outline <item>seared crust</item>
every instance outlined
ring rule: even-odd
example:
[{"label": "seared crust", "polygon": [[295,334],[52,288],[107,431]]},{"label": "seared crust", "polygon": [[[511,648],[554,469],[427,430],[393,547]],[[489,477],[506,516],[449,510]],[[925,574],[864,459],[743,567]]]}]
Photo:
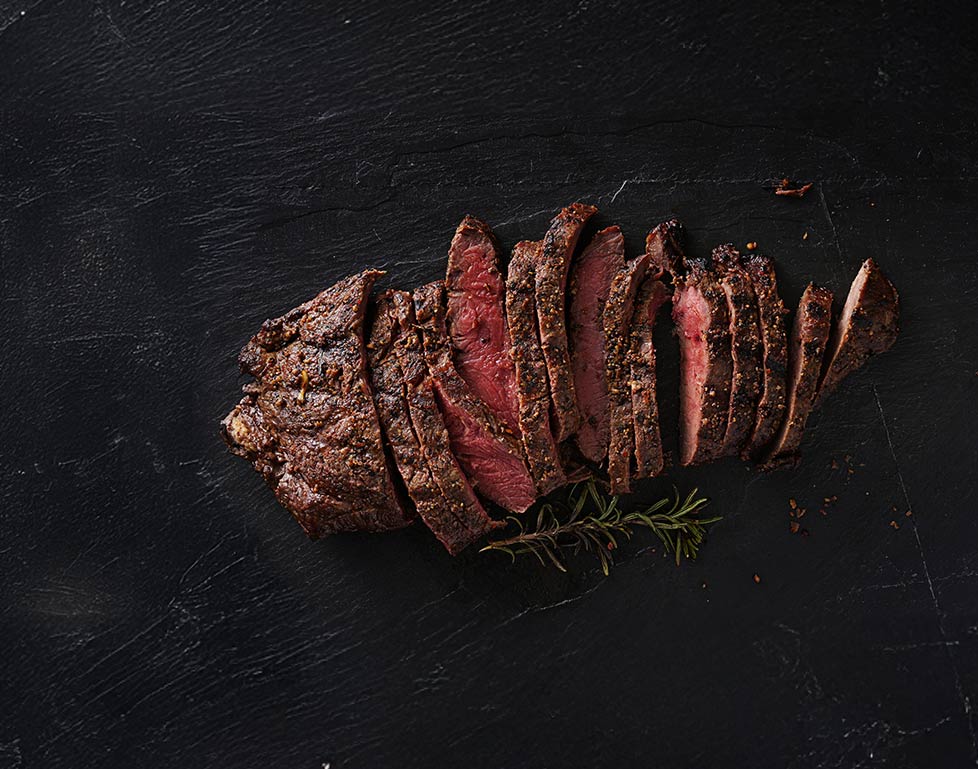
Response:
[{"label": "seared crust", "polygon": [[[684,334],[681,321],[682,294],[688,291],[699,291],[709,308],[709,321],[704,340],[708,365],[706,377],[698,388],[695,383],[686,381],[687,366],[682,364],[682,388],[696,389],[692,395],[701,405],[699,425],[690,425],[682,418],[681,465],[703,464],[721,455],[727,423],[732,372],[731,340],[726,297],[708,261],[704,259],[685,257],[683,262],[688,274],[677,279],[673,315],[679,335],[681,356],[685,359],[691,340]],[[681,408],[685,400],[681,398]]]},{"label": "seared crust", "polygon": [[827,363],[819,388],[819,397],[832,391],[841,380],[860,367],[872,356],[888,350],[896,340],[899,329],[899,297],[897,291],[872,258],[865,260],[852,286],[845,305],[851,308],[851,314],[846,319],[844,309],[840,324],[836,330],[826,359]]},{"label": "seared crust", "polygon": [[832,323],[832,295],[828,290],[810,283],[803,294],[793,325],[790,355],[786,414],[778,433],[768,450],[764,463],[771,467],[778,466],[795,457],[801,442],[806,422],[813,407],[820,373]]},{"label": "seared crust", "polygon": [[629,354],[632,417],[634,422],[635,466],[634,477],[639,478],[654,477],[663,471],[664,463],[656,389],[656,360],[653,336],[656,317],[661,307],[669,301],[669,292],[665,284],[651,273],[640,286],[635,302],[631,325],[631,344]]},{"label": "seared crust", "polygon": [[450,550],[472,540],[472,531],[452,513],[453,507],[442,494],[440,488],[433,478],[422,453],[420,442],[411,422],[405,382],[396,347],[403,325],[395,316],[393,292],[387,291],[377,299],[374,320],[367,349],[374,390],[374,397],[384,434],[394,455],[396,463],[409,495],[423,521]]},{"label": "seared crust", "polygon": [[547,376],[546,362],[539,342],[535,298],[535,269],[541,244],[523,241],[515,245],[509,266],[506,287],[506,312],[513,344],[512,353],[516,369],[520,408],[519,419],[526,458],[539,494],[546,494],[564,484],[566,480],[559,459],[549,420],[550,392]]},{"label": "seared crust", "polygon": [[722,452],[722,456],[737,455],[749,439],[755,423],[757,406],[763,383],[763,351],[757,298],[749,276],[742,267],[740,255],[731,244],[718,246],[713,253],[713,260],[727,300],[731,321],[732,358],[733,372],[728,417]]},{"label": "seared crust", "polygon": [[245,396],[222,423],[223,435],[232,452],[249,460],[311,538],[339,531],[381,531],[399,528],[410,522],[410,514],[400,507],[387,466],[378,418],[365,372],[363,317],[369,292],[381,272],[368,270],[338,282],[310,301],[273,320],[267,320],[238,356],[242,370],[256,379],[244,387]]},{"label": "seared crust", "polygon": [[645,277],[650,263],[647,252],[627,263],[624,269],[616,275],[612,282],[603,317],[606,342],[606,375],[608,386],[610,417],[610,438],[608,454],[608,472],[612,494],[622,494],[630,492],[631,462],[635,446],[635,426],[633,422],[631,374],[628,357],[631,347],[631,323],[638,289]]},{"label": "seared crust", "polygon": [[471,390],[459,374],[453,363],[445,323],[446,307],[444,299],[445,289],[442,281],[436,281],[414,290],[414,307],[417,326],[422,339],[425,359],[439,397],[446,399],[466,412],[472,420],[472,424],[495,443],[495,462],[509,469],[512,482],[506,489],[497,490],[482,482],[480,466],[466,464],[460,451],[455,452],[456,458],[470,480],[482,495],[511,512],[523,512],[535,502],[534,483],[524,463],[520,438],[512,433]]},{"label": "seared crust", "polygon": [[437,407],[431,379],[424,360],[421,340],[416,331],[412,300],[409,292],[392,292],[394,315],[401,331],[395,345],[405,384],[410,417],[422,452],[432,477],[445,501],[444,509],[424,521],[451,553],[455,554],[501,524],[489,518],[451,452],[448,431]]},{"label": "seared crust", "polygon": [[536,257],[535,280],[536,303],[540,342],[546,364],[553,407],[554,437],[558,443],[572,436],[581,422],[576,400],[573,375],[569,353],[565,318],[566,310],[566,290],[568,271],[579,237],[586,223],[597,209],[589,205],[575,203],[563,209],[552,221]]},{"label": "seared crust", "polygon": [[750,278],[757,298],[762,342],[763,370],[760,399],[757,406],[756,418],[751,436],[742,454],[743,459],[756,459],[773,438],[783,420],[786,405],[787,343],[785,324],[786,309],[779,295],[774,262],[768,256],[756,255],[743,260],[744,268]]}]

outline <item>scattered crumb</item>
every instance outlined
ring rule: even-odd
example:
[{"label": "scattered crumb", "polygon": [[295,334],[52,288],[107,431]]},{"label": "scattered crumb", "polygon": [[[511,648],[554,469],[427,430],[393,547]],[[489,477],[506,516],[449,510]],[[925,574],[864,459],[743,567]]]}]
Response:
[{"label": "scattered crumb", "polygon": [[799,519],[803,517],[806,513],[807,512],[806,508],[799,508],[797,511],[796,517]]},{"label": "scattered crumb", "polygon": [[801,198],[813,187],[813,183],[809,182],[796,188],[791,187],[791,181],[787,178],[783,178],[779,184],[775,187],[774,191],[775,195]]},{"label": "scattered crumb", "polygon": [[809,239],[809,234],[807,231],[803,234],[802,239],[803,241],[807,241],[808,237]]},{"label": "scattered crumb", "polygon": [[755,250],[757,248],[757,244],[755,241],[751,241],[746,244],[746,248],[751,251]]},{"label": "scattered crumb", "polygon": [[828,515],[828,511],[824,508],[821,508],[820,507],[819,512],[823,517]]},{"label": "scattered crumb", "polygon": [[753,575],[753,580],[755,584],[760,584],[761,582],[761,577],[756,573],[754,574]]},{"label": "scattered crumb", "polygon": [[790,506],[792,510],[796,510],[798,506],[796,500],[793,498],[789,498],[789,506]]},{"label": "scattered crumb", "polygon": [[837,460],[836,459],[832,459],[830,464],[830,468],[834,470],[835,470],[839,469],[839,465]]},{"label": "scattered crumb", "polygon": [[789,527],[790,533],[795,534],[800,530],[800,524],[794,520],[789,523]]},{"label": "scattered crumb", "polygon": [[891,520],[889,524],[895,530],[900,528],[899,524],[894,520]]},{"label": "scattered crumb", "polygon": [[707,589],[708,585],[707,582],[704,581],[701,586],[703,590],[704,589]]},{"label": "scattered crumb", "polygon": [[869,206],[871,207],[875,207],[875,202],[871,201],[869,201]]},{"label": "scattered crumb", "polygon": [[810,534],[807,528],[803,528],[800,533],[802,537],[806,537],[810,536]]},{"label": "scattered crumb", "polygon": [[897,508],[895,505],[891,505],[891,512],[895,513],[897,512]]},{"label": "scattered crumb", "polygon": [[912,515],[912,510],[907,510],[904,515],[906,516],[904,517],[911,517]]}]

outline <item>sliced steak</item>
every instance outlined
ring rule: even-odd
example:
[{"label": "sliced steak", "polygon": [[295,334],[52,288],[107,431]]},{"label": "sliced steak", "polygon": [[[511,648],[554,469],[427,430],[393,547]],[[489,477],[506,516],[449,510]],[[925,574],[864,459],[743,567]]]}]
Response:
[{"label": "sliced steak", "polygon": [[624,240],[618,225],[599,231],[571,266],[570,301],[568,330],[575,391],[581,422],[576,437],[576,443],[583,457],[595,464],[601,464],[606,456],[610,439],[608,390],[605,372],[606,350],[603,312],[614,276],[624,269]]},{"label": "sliced steak", "polygon": [[860,367],[873,355],[884,352],[892,346],[896,339],[899,328],[899,296],[893,284],[887,279],[873,259],[868,259],[863,264],[852,284],[827,353],[825,370],[819,388],[819,397],[832,391],[841,380]]},{"label": "sliced steak", "polygon": [[664,461],[656,389],[656,355],[653,335],[658,312],[670,299],[669,290],[656,273],[650,273],[641,284],[636,299],[631,324],[631,343],[629,357],[632,415],[634,424],[635,466],[634,478],[654,477],[663,471]]},{"label": "sliced steak", "polygon": [[683,225],[676,218],[661,223],[648,233],[646,240],[646,251],[650,259],[650,271],[660,276],[673,276],[681,273],[684,256],[682,248],[682,241],[684,237]]},{"label": "sliced steak", "polygon": [[763,383],[763,345],[760,328],[758,301],[749,276],[741,265],[741,256],[731,244],[716,247],[712,256],[726,298],[730,322],[731,347],[733,368],[727,424],[721,456],[737,455],[749,440],[755,423],[757,407]]},{"label": "sliced steak", "polygon": [[730,321],[725,295],[707,259],[685,257],[684,264],[687,271],[685,276],[675,278],[675,291],[673,301],[673,317],[679,338],[680,354],[680,462],[683,466],[707,462],[718,457],[721,453],[726,430],[733,365],[731,354]]},{"label": "sliced steak", "polygon": [[573,371],[569,354],[566,324],[566,290],[569,267],[580,235],[586,223],[597,210],[592,206],[576,203],[564,209],[554,218],[537,255],[535,274],[536,305],[540,342],[546,364],[553,407],[553,432],[558,444],[575,434],[581,422],[575,394]]},{"label": "sliced steak", "polygon": [[283,316],[264,323],[260,331],[246,344],[238,358],[243,371],[256,379],[244,387],[245,396],[222,423],[223,435],[232,452],[249,460],[311,538],[339,531],[385,531],[409,524],[412,515],[399,504],[384,453],[379,422],[366,374],[362,323],[369,293],[380,272],[368,270],[339,282]]},{"label": "sliced steak", "polygon": [[535,268],[540,244],[526,241],[516,243],[508,269],[506,288],[506,311],[513,344],[512,355],[516,369],[519,403],[519,418],[526,459],[539,494],[546,494],[564,484],[566,480],[559,458],[549,419],[550,394],[546,364],[539,340],[535,299]]},{"label": "sliced steak", "polygon": [[499,423],[483,402],[475,396],[455,368],[445,325],[444,283],[438,281],[414,290],[414,304],[417,323],[422,337],[426,361],[432,376],[436,397],[447,427],[453,452],[460,465],[478,492],[488,499],[509,511],[522,512],[532,505],[536,498],[535,483],[523,461],[520,440]]},{"label": "sliced steak", "polygon": [[451,554],[456,554],[502,523],[491,519],[481,505],[452,452],[448,429],[437,407],[435,392],[424,358],[421,340],[416,330],[411,295],[406,292],[392,292],[393,312],[399,327],[399,335],[395,344],[403,378],[410,417],[418,443],[430,473],[445,502],[443,509],[429,509],[430,516],[424,521]]},{"label": "sliced steak", "polygon": [[606,375],[608,386],[610,433],[608,456],[608,471],[612,494],[623,494],[630,492],[631,462],[635,447],[635,429],[633,421],[631,375],[629,356],[631,348],[631,324],[634,312],[635,298],[648,270],[650,259],[647,253],[629,262],[613,279],[603,316],[605,335],[607,342]]},{"label": "sliced steak", "polygon": [[472,391],[514,435],[519,435],[518,402],[515,368],[510,355],[511,341],[505,314],[504,281],[498,266],[498,252],[494,236],[489,226],[474,217],[466,216],[457,229],[449,250],[446,278],[447,303],[446,326],[454,352],[453,358],[458,373]]},{"label": "sliced steak", "polygon": [[[375,401],[385,439],[390,447],[409,496],[421,518],[450,551],[457,551],[473,539],[473,533],[466,524],[454,515],[452,505],[442,494],[439,486],[432,476],[411,421],[406,387],[396,345],[403,327],[395,313],[393,292],[386,292],[376,302],[373,322],[367,348]],[[404,333],[413,333],[409,326]]]},{"label": "sliced steak", "polygon": [[832,294],[827,290],[810,283],[803,294],[793,324],[789,360],[786,413],[779,430],[767,452],[765,464],[771,467],[792,461],[796,458],[806,422],[813,406],[832,323]]},{"label": "sliced steak", "polygon": [[742,454],[744,459],[757,458],[774,436],[784,417],[786,396],[787,358],[787,343],[784,317],[786,311],[778,292],[774,261],[767,256],[757,255],[743,260],[744,268],[750,277],[758,302],[763,361],[763,373],[760,399],[757,406],[756,417],[750,438]]}]

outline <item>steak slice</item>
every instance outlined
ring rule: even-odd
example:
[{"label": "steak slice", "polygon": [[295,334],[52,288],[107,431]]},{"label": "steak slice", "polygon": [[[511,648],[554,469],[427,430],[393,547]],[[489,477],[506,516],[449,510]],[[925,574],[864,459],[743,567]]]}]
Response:
[{"label": "steak slice", "polygon": [[679,338],[680,355],[680,462],[683,466],[707,462],[718,457],[721,453],[726,430],[733,365],[731,354],[730,322],[725,295],[707,259],[686,257],[683,261],[688,274],[675,279],[676,287],[673,302],[673,318]]},{"label": "steak slice", "polygon": [[680,273],[684,257],[682,246],[682,242],[684,235],[683,227],[678,219],[672,219],[658,224],[646,237],[646,251],[651,259],[649,270],[660,276],[674,276]]},{"label": "steak slice", "polygon": [[664,469],[664,459],[656,391],[656,356],[653,336],[656,319],[661,307],[668,303],[670,298],[669,290],[656,273],[650,273],[641,285],[636,298],[631,324],[631,343],[629,357],[632,414],[634,425],[635,459],[635,478],[655,477]]},{"label": "steak slice", "polygon": [[608,385],[610,436],[608,452],[608,471],[612,494],[624,494],[630,491],[631,462],[635,447],[635,426],[633,422],[631,371],[629,363],[629,353],[631,349],[631,326],[638,289],[645,278],[650,261],[650,256],[646,253],[625,264],[624,269],[618,272],[613,279],[603,316],[604,331],[607,342],[606,375]]},{"label": "steak slice", "polygon": [[785,412],[787,364],[787,344],[784,318],[786,311],[778,292],[774,261],[767,256],[757,255],[743,260],[744,268],[750,277],[757,298],[762,342],[763,370],[760,399],[751,436],[742,454],[743,459],[756,459],[772,439],[781,423]]},{"label": "steak slice", "polygon": [[490,531],[504,524],[489,517],[479,501],[451,451],[448,429],[437,407],[434,388],[424,360],[421,340],[416,330],[411,294],[399,291],[392,293],[394,315],[399,327],[399,335],[395,345],[405,386],[409,412],[415,435],[432,478],[445,501],[444,509],[429,509],[430,516],[422,519],[451,554],[455,555]]},{"label": "steak slice", "polygon": [[[383,433],[390,447],[410,498],[422,519],[450,551],[456,551],[472,540],[473,534],[465,523],[457,519],[453,512],[453,507],[442,494],[422,454],[421,445],[410,418],[406,386],[396,347],[403,327],[395,315],[393,292],[388,291],[376,300],[374,318],[367,348],[376,405]],[[414,333],[408,326],[404,333]]]},{"label": "steak slice", "polygon": [[808,417],[813,407],[820,373],[832,324],[832,294],[827,290],[810,283],[803,294],[793,323],[789,361],[787,388],[787,403],[785,417],[775,438],[767,452],[765,464],[772,467],[793,461],[796,457]]},{"label": "steak slice", "polygon": [[582,420],[576,436],[576,443],[583,457],[596,464],[601,464],[607,454],[610,436],[608,389],[605,373],[605,334],[602,317],[614,276],[625,268],[624,241],[619,226],[612,226],[597,233],[571,266],[569,321],[568,329],[576,399]]},{"label": "steak slice", "polygon": [[508,271],[506,286],[506,313],[513,344],[512,353],[517,376],[520,426],[526,459],[539,494],[546,494],[563,485],[566,481],[549,421],[550,390],[548,384],[546,363],[539,340],[535,299],[535,270],[540,244],[521,240],[514,248]]},{"label": "steak slice", "polygon": [[477,491],[488,499],[509,511],[522,512],[532,505],[536,499],[535,484],[523,461],[520,441],[500,424],[482,401],[475,396],[458,373],[453,362],[445,324],[444,283],[437,281],[414,290],[414,306],[417,323],[421,334],[427,364],[432,377],[436,398],[447,427],[454,455]]},{"label": "steak slice", "polygon": [[581,422],[575,394],[573,372],[570,360],[566,324],[566,290],[569,267],[580,235],[586,223],[597,209],[589,205],[575,203],[563,209],[552,221],[537,256],[535,274],[536,307],[539,327],[539,337],[546,365],[553,408],[554,436],[558,444],[575,434]]},{"label": "steak slice", "polygon": [[447,303],[446,326],[454,353],[453,359],[458,373],[472,391],[514,435],[519,435],[518,401],[515,368],[510,355],[511,341],[505,314],[504,281],[498,267],[498,252],[494,236],[488,225],[471,216],[466,216],[457,229],[449,250],[446,278]]},{"label": "steak slice", "polygon": [[761,395],[763,372],[763,345],[760,328],[758,301],[749,276],[741,265],[741,256],[731,244],[717,246],[713,253],[713,259],[726,299],[729,314],[733,371],[726,431],[721,452],[722,456],[737,455],[750,438],[756,419],[757,405]]},{"label": "steak slice", "polygon": [[819,397],[832,391],[841,380],[860,367],[872,356],[886,351],[894,344],[899,330],[899,297],[896,289],[882,272],[874,260],[870,258],[863,263],[852,284],[827,353],[825,370],[819,385]]},{"label": "steak slice", "polygon": [[256,379],[244,387],[245,396],[222,422],[223,435],[232,452],[249,460],[311,538],[342,531],[382,531],[404,527],[412,517],[403,509],[392,482],[382,442],[379,421],[366,375],[363,336],[364,314],[370,290],[381,272],[368,270],[338,282],[308,302],[265,324],[243,348],[238,359],[242,370]]}]

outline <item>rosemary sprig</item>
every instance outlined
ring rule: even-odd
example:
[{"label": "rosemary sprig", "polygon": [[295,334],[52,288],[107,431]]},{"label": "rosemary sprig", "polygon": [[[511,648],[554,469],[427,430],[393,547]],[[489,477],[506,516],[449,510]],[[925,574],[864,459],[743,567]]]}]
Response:
[{"label": "rosemary sprig", "polygon": [[709,502],[706,498],[698,497],[696,488],[683,500],[676,491],[675,499],[664,498],[644,510],[625,512],[620,508],[618,495],[609,497],[602,493],[592,479],[571,488],[566,503],[543,503],[537,514],[535,524],[529,529],[519,517],[510,516],[509,520],[518,531],[515,535],[489,542],[482,550],[507,553],[514,561],[517,555],[531,553],[544,565],[550,564],[562,571],[567,571],[560,553],[567,548],[576,553],[583,549],[596,555],[606,577],[614,563],[613,554],[620,538],[630,539],[635,528],[647,528],[657,535],[668,552],[674,554],[677,566],[683,557],[695,559],[706,532],[706,526],[719,521],[721,517],[701,518],[696,514]]}]

